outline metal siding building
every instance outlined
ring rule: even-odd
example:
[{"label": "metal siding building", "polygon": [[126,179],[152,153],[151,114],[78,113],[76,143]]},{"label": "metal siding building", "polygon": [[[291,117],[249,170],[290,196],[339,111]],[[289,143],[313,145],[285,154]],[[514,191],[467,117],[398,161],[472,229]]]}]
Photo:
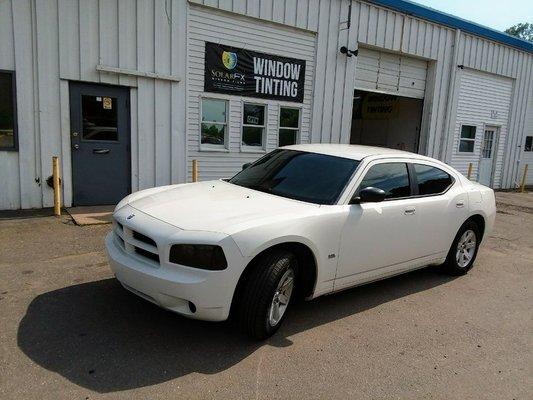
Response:
[{"label": "metal siding building", "polygon": [[[129,190],[134,191],[158,185],[190,181],[192,158],[200,161],[200,178],[204,180],[231,176],[244,164],[277,147],[281,107],[291,107],[299,109],[298,142],[353,143],[357,124],[377,127],[384,136],[392,134],[386,124],[358,118],[354,104],[358,93],[370,102],[372,94],[394,95],[421,109],[415,125],[417,151],[443,160],[465,173],[469,163],[474,165],[474,179],[488,167],[477,168],[483,161],[483,146],[492,143],[490,181],[492,187],[511,188],[517,186],[524,163],[533,161],[532,152],[524,150],[526,138],[533,135],[533,45],[405,1],[289,0],[7,0],[0,2],[0,70],[14,75],[15,129],[19,140],[13,152],[0,149],[0,209],[36,208],[52,206],[52,191],[44,182],[51,173],[51,156],[58,155],[62,163],[64,202],[69,207],[74,201],[73,162],[73,114],[70,97],[73,85],[79,82],[101,85],[117,85],[127,88]],[[206,93],[203,89],[205,42],[212,42],[306,61],[303,103],[297,103]],[[223,151],[201,148],[201,102],[204,97],[227,100],[226,138]],[[243,103],[258,103],[265,108],[264,145],[251,153],[242,146]],[[460,152],[462,125],[476,131],[471,152]],[[341,45],[359,51],[359,56],[348,57],[339,51]],[[470,151],[467,137],[462,144]]]}]

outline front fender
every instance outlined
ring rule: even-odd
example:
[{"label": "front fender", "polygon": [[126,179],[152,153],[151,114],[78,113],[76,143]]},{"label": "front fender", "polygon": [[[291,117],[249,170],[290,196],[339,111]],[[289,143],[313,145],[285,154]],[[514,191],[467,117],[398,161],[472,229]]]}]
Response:
[{"label": "front fender", "polygon": [[238,232],[231,235],[236,244],[240,249],[248,264],[252,259],[262,252],[274,246],[285,243],[299,243],[308,247],[314,255],[317,268],[317,279],[314,296],[330,292],[333,288],[333,284],[336,273],[341,230],[346,219],[346,210],[335,207],[316,215],[265,225],[261,225]]},{"label": "front fender", "polygon": [[301,236],[295,235],[286,235],[284,236],[276,237],[261,244],[251,251],[245,255],[248,260],[251,260],[257,256],[257,255],[266,250],[277,245],[287,243],[299,243],[304,245],[308,247],[312,252],[318,265],[318,261],[320,252],[317,245],[307,238]]}]

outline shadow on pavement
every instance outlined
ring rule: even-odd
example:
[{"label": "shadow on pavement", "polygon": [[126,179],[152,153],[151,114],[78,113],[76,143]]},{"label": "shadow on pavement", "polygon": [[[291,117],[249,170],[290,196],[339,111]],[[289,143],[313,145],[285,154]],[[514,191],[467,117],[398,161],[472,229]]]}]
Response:
[{"label": "shadow on pavement", "polygon": [[114,278],[71,286],[39,295],[30,304],[18,328],[18,344],[22,351],[37,364],[62,376],[78,385],[101,393],[131,389],[158,384],[194,372],[213,374],[231,367],[263,345],[288,346],[292,343],[288,337],[311,328],[355,314],[393,300],[449,282],[450,278],[428,268],[312,301],[295,304],[278,333],[266,342],[253,342],[244,337],[229,323],[212,323],[190,320],[159,308],[129,293]]}]

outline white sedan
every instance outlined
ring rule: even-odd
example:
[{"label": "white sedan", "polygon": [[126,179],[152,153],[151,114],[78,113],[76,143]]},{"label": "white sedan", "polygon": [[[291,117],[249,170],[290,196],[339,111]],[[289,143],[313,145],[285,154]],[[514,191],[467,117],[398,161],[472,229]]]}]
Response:
[{"label": "white sedan", "polygon": [[246,333],[259,340],[270,336],[279,328],[288,307],[297,296],[309,299],[430,265],[441,264],[443,269],[453,275],[465,275],[472,267],[481,241],[492,229],[495,217],[495,198],[492,189],[470,181],[454,169],[437,160],[411,153],[383,148],[343,145],[310,144],[290,146],[275,150],[248,166],[231,179],[158,187],[131,194],[118,204],[114,213],[114,227],[105,240],[110,265],[117,278],[126,289],[160,306],[191,318],[214,321],[226,320],[231,313],[237,317]]}]

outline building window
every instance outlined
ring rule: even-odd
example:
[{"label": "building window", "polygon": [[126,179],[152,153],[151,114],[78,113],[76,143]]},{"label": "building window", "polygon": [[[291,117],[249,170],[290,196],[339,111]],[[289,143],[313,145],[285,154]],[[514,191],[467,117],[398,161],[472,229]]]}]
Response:
[{"label": "building window", "polygon": [[203,98],[202,100],[201,133],[201,144],[203,145],[221,147],[225,147],[227,134],[227,114],[228,104],[227,100]]},{"label": "building window", "polygon": [[279,128],[278,147],[296,144],[299,135],[300,111],[298,108],[280,107]]},{"label": "building window", "polygon": [[264,145],[265,119],[265,112],[266,106],[264,105],[245,103],[243,109],[242,132],[242,145],[246,146],[262,148]]},{"label": "building window", "polygon": [[15,85],[15,76],[13,71],[0,71],[0,150],[16,150],[18,145],[17,141],[16,116]]},{"label": "building window", "polygon": [[525,146],[524,147],[524,151],[529,152],[533,152],[533,136],[526,136]]},{"label": "building window", "polygon": [[470,153],[474,152],[474,147],[476,131],[476,126],[466,125],[461,125],[461,134],[459,146],[459,152],[465,152]]}]

